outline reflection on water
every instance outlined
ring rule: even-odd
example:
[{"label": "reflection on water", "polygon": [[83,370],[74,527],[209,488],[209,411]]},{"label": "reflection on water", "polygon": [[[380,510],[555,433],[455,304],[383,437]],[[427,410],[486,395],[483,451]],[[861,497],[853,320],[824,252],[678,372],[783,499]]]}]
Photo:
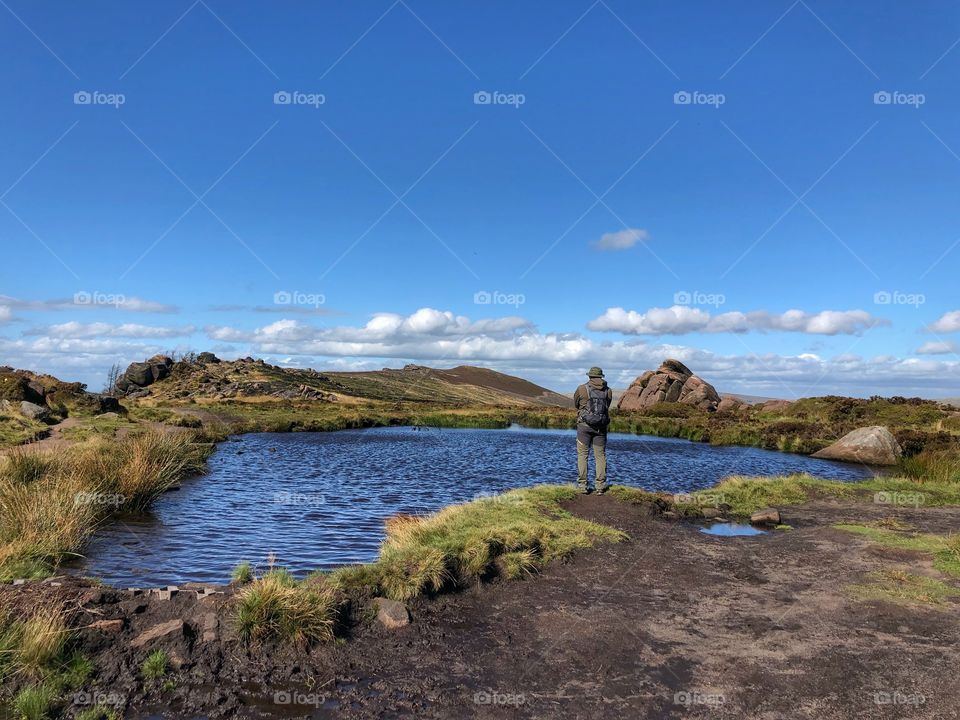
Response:
[{"label": "reflection on water", "polygon": [[[248,434],[221,444],[210,460],[210,474],[185,482],[180,490],[160,497],[149,516],[124,517],[103,527],[87,548],[88,561],[74,569],[116,585],[160,585],[187,581],[226,582],[233,566],[243,559],[262,564],[268,553],[275,553],[278,563],[299,573],[375,559],[385,518],[395,513],[423,513],[482,495],[537,483],[570,482],[575,479],[575,432],[514,428],[503,430],[423,429],[404,427],[320,433]],[[759,475],[804,472],[831,479],[854,480],[870,474],[864,467],[751,448],[713,446],[679,440],[611,433],[608,446],[608,473],[612,482],[677,493],[706,488],[729,474]]]}]

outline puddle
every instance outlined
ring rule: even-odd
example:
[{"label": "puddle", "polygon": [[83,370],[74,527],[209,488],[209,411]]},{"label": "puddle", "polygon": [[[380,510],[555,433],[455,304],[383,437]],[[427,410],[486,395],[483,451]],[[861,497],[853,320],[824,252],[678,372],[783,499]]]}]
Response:
[{"label": "puddle", "polygon": [[701,528],[700,532],[711,535],[726,537],[751,536],[766,534],[766,531],[760,530],[748,524],[726,522],[722,523],[716,523],[708,527]]}]

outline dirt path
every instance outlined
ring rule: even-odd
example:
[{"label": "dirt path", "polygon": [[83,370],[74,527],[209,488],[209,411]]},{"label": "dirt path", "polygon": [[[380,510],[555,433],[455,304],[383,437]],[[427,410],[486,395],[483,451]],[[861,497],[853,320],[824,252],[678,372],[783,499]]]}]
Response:
[{"label": "dirt path", "polygon": [[[892,515],[920,530],[943,533],[960,528],[960,508],[918,510],[824,502],[786,510],[787,520],[795,529],[752,538],[720,538],[701,534],[695,526],[651,516],[643,507],[622,504],[610,498],[585,497],[569,505],[575,514],[622,528],[632,540],[587,551],[526,581],[495,583],[411,604],[412,625],[392,632],[371,621],[359,624],[347,640],[300,654],[275,650],[246,651],[223,626],[218,642],[200,643],[199,632],[182,634],[167,648],[184,662],[173,688],[143,691],[136,677],[146,651],[128,651],[129,639],[160,622],[182,617],[190,628],[200,628],[205,614],[226,600],[197,600],[184,594],[164,603],[131,600],[127,594],[60,588],[88,613],[87,622],[146,605],[115,636],[90,635],[104,653],[97,658],[98,683],[88,691],[123,695],[133,707],[126,717],[353,718],[749,718],[753,719],[956,718],[960,704],[960,603],[953,601],[939,607],[856,601],[844,589],[879,568],[898,568],[933,576],[937,571],[915,553],[880,551],[859,537],[829,527],[839,521],[861,522]],[[0,603],[26,599],[28,587],[0,587]]]}]

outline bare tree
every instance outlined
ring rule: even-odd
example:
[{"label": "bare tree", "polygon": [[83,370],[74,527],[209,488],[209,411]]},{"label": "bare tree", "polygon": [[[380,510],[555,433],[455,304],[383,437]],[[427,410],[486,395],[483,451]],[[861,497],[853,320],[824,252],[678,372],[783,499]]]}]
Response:
[{"label": "bare tree", "polygon": [[114,363],[109,370],[104,388],[102,392],[107,395],[115,395],[117,390],[116,388],[116,384],[122,372],[121,365],[118,363]]}]

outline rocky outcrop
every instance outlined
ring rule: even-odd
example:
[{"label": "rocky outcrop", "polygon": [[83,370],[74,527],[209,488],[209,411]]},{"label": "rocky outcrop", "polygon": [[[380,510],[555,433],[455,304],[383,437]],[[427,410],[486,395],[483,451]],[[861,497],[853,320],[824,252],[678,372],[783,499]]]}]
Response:
[{"label": "rocky outcrop", "polygon": [[894,435],[884,426],[873,426],[858,429],[849,433],[833,444],[813,454],[812,457],[817,458],[863,463],[870,465],[895,465],[902,454],[902,450]]},{"label": "rocky outcrop", "polygon": [[174,364],[173,358],[162,355],[157,355],[144,362],[134,362],[118,377],[115,386],[118,391],[125,394],[137,393],[157,381],[169,376]]},{"label": "rocky outcrop", "polygon": [[790,406],[792,403],[787,400],[775,399],[766,401],[755,407],[761,412],[776,412],[784,409]]},{"label": "rocky outcrop", "polygon": [[639,376],[621,396],[617,406],[622,411],[642,410],[661,402],[675,402],[693,405],[701,409],[712,411],[717,409],[721,399],[714,387],[694,374],[683,363],[673,359],[668,359],[655,371],[648,371]]}]

